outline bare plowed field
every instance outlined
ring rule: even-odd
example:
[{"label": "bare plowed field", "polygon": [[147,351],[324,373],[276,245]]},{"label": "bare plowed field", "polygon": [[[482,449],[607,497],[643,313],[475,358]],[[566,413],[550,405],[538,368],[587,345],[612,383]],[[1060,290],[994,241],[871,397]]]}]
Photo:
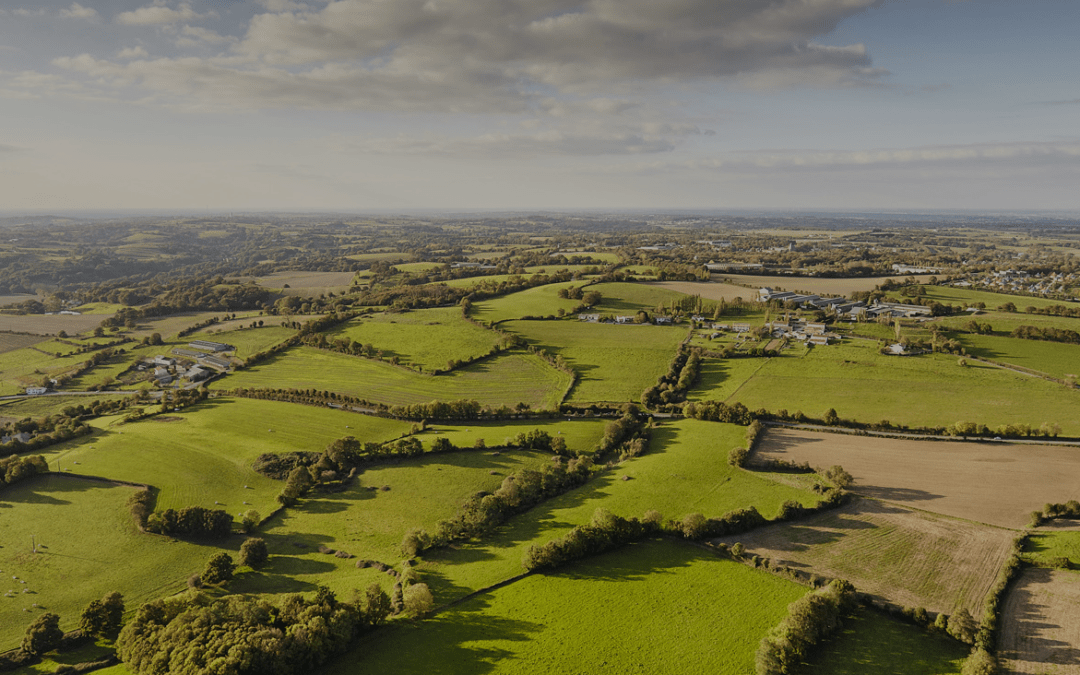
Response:
[{"label": "bare plowed field", "polygon": [[7,331],[38,334],[43,335],[53,335],[63,330],[72,335],[92,329],[99,325],[102,321],[111,315],[105,314],[62,315],[11,315],[5,314],[0,316],[0,331]]},{"label": "bare plowed field", "polygon": [[814,467],[842,466],[856,478],[851,489],[861,494],[930,511],[1005,527],[1023,527],[1028,523],[1030,514],[1048,502],[1064,502],[1080,495],[1080,452],[1076,448],[1009,444],[892,439],[792,430],[772,430],[765,434],[754,459],[779,459],[810,463]]},{"label": "bare plowed field", "polygon": [[899,606],[922,607],[934,612],[952,613],[963,606],[974,615],[980,615],[983,601],[1010,551],[1013,533],[1002,529],[916,511],[873,500],[857,499],[853,504],[797,522],[773,525],[745,534],[717,540],[728,543],[741,542],[749,552],[795,568],[827,577],[848,579],[858,589]]},{"label": "bare plowed field", "polygon": [[1009,592],[1004,604],[999,650],[1006,673],[1052,675],[1080,675],[1080,573],[1036,568],[1025,569]]},{"label": "bare plowed field", "polygon": [[706,300],[724,300],[730,302],[739,297],[745,301],[757,300],[758,290],[721,282],[703,282],[667,281],[665,282],[650,282],[644,285],[657,287],[690,295],[697,295]]}]

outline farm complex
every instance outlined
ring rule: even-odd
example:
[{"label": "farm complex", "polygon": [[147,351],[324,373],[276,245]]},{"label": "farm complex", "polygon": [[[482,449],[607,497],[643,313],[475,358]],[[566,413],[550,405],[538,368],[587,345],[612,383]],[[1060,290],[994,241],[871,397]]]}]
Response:
[{"label": "farm complex", "polygon": [[1080,309],[1076,227],[942,221],[932,228],[850,219],[811,228],[791,218],[621,220],[617,218],[232,218],[6,223],[0,262],[0,673],[95,672],[111,675],[361,675],[367,673],[629,673],[755,675],[859,673],[1080,673]]}]

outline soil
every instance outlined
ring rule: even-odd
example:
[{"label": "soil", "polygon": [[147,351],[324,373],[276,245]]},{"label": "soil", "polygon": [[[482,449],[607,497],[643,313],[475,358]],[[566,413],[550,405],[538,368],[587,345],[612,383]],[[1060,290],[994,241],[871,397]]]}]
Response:
[{"label": "soil", "polygon": [[999,639],[999,650],[1004,672],[1022,674],[1069,675],[1080,674],[1080,573],[1036,568],[1029,568],[1023,571],[1008,593],[1002,611],[1002,621]]}]

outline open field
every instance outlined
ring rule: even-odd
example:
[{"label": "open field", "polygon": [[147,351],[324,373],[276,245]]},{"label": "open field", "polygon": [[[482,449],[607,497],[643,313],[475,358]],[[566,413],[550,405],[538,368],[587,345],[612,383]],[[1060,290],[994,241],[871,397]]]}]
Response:
[{"label": "open field", "polygon": [[659,377],[665,373],[687,331],[686,327],[664,327],[649,325],[592,324],[569,320],[565,321],[514,321],[503,324],[501,328],[520,335],[530,343],[553,354],[561,355],[580,377],[569,397],[570,402],[629,401],[637,402],[644,391],[657,383]]},{"label": "open field", "polygon": [[[795,292],[805,292],[826,297],[835,296],[846,296],[857,291],[871,291],[887,279],[902,280],[908,278],[908,275],[896,275],[884,277],[836,278],[752,275],[747,275],[724,272],[711,275],[714,280],[728,279],[735,284],[745,285],[755,294],[749,297],[756,297],[756,291],[762,287]],[[915,278],[921,283],[926,283],[933,275],[916,275]]]},{"label": "open field", "polygon": [[236,347],[235,355],[242,359],[274,346],[286,340],[296,334],[296,330],[275,325],[264,325],[264,327],[236,329],[230,330],[219,328],[204,329],[183,338],[175,345],[169,345],[169,353],[173,346],[187,347],[187,343],[194,340],[206,340],[225,343]]},{"label": "open field", "polygon": [[596,284],[588,289],[601,293],[602,299],[599,305],[595,308],[596,312],[626,315],[633,314],[640,310],[646,311],[651,315],[656,307],[662,304],[670,307],[673,301],[684,299],[685,294],[665,287],[649,284],[619,282]]},{"label": "open field", "polygon": [[38,335],[26,335],[11,333],[0,333],[0,353],[4,353],[32,346],[42,342],[43,338]]},{"label": "open field", "polygon": [[525,402],[535,409],[557,407],[570,381],[569,376],[530,354],[512,353],[477,362],[452,372],[437,376],[426,375],[378,361],[299,346],[214,383],[210,388],[288,388],[325,390],[358,396],[368,400],[394,405],[473,399],[485,405],[500,406]]},{"label": "open field", "polygon": [[1066,389],[1062,385],[988,365],[969,361],[966,367],[958,365],[958,356],[931,354],[908,357],[883,356],[877,352],[877,344],[866,341],[846,341],[842,344],[814,347],[802,355],[771,358],[728,402],[739,401],[751,409],[799,411],[819,419],[827,409],[834,408],[841,418],[872,424],[884,420],[912,427],[944,427],[960,421],[981,423],[993,428],[1006,424],[1029,424],[1036,428],[1045,422],[1059,424],[1065,436],[1080,436],[1080,421],[1074,412],[1080,407],[1080,391]]},{"label": "open field", "polygon": [[1077,520],[1061,519],[1047,522],[1032,532],[1025,544],[1023,556],[1026,561],[1036,565],[1050,567],[1055,565],[1056,561],[1066,557],[1072,566],[1080,569],[1080,531]]},{"label": "open field", "polygon": [[765,358],[736,358],[730,359],[706,358],[701,361],[700,374],[696,384],[687,393],[687,401],[726,400],[735,395],[739,388],[767,363]]},{"label": "open field", "polygon": [[555,573],[532,576],[472,600],[413,627],[399,622],[362,640],[356,649],[319,671],[328,675],[345,675],[358,672],[403,673],[436,672],[449,674],[502,673],[619,673],[743,675],[753,669],[754,654],[762,635],[784,615],[787,605],[807,592],[803,587],[685,545],[653,540],[572,564]]},{"label": "open field", "polygon": [[[79,615],[88,602],[114,590],[121,590],[128,608],[182,590],[189,575],[199,571],[215,549],[137,532],[126,503],[134,489],[64,476],[46,475],[0,490],[0,565],[5,581],[0,583],[0,651],[18,646],[27,625],[45,610],[61,615],[61,627],[69,631],[77,627]],[[40,547],[37,555],[30,551],[32,535]]]},{"label": "open field", "polygon": [[87,354],[60,357],[28,347],[21,349],[0,353],[0,395],[22,394],[27,386],[39,386],[48,378],[72,371],[85,362],[91,356]]},{"label": "open field", "polygon": [[997,336],[966,334],[958,337],[972,356],[1019,366],[1044,373],[1062,379],[1068,376],[1080,376],[1080,345]]},{"label": "open field", "polygon": [[0,314],[0,332],[14,332],[29,333],[41,335],[55,335],[62,330],[71,335],[90,330],[98,326],[108,315],[96,314],[70,315],[20,315]]},{"label": "open field", "polygon": [[[511,294],[474,303],[469,315],[476,320],[487,322],[498,322],[521,318],[527,316],[540,317],[555,316],[561,308],[566,313],[581,304],[580,300],[558,297],[558,290],[586,286],[586,281],[570,281],[543,285],[530,288]],[[584,290],[592,290],[591,286]]]},{"label": "open field", "polygon": [[951,614],[962,606],[975,616],[980,615],[984,599],[1011,550],[1014,533],[1003,529],[915,511],[873,500],[857,499],[852,504],[796,522],[779,524],[719,540],[730,544],[739,541],[752,553],[823,577],[848,579],[859,590],[902,607],[921,607],[930,611]]},{"label": "open field", "polygon": [[39,292],[34,294],[16,294],[0,295],[0,307],[11,305],[16,305],[31,300],[36,300],[40,302],[44,301],[46,296]]},{"label": "open field", "polygon": [[1080,618],[1080,574],[1065,571],[1029,568],[1022,571],[1018,579],[1010,588],[1001,611],[1001,628],[998,640],[998,650],[1008,673],[1048,675],[1074,675],[1080,672],[1080,647],[1076,627]]},{"label": "open field", "polygon": [[757,299],[758,290],[719,281],[707,282],[672,281],[648,282],[648,286],[667,290],[689,295],[697,295],[706,300],[730,302],[739,299],[750,302]]},{"label": "open field", "polygon": [[354,272],[323,272],[285,271],[272,274],[254,279],[259,286],[276,290],[285,295],[295,295],[305,297],[312,297],[332,293],[338,294],[347,292],[351,285]]},{"label": "open field", "polygon": [[976,290],[946,286],[925,286],[925,297],[942,303],[970,307],[981,301],[989,309],[994,309],[1008,302],[1012,303],[1021,311],[1030,306],[1040,308],[1055,305],[1064,305],[1076,307],[1078,303],[1065,301]]},{"label": "open field", "polygon": [[962,315],[937,318],[934,322],[953,329],[958,329],[973,320],[983,324],[990,324],[994,330],[995,334],[1006,335],[1012,332],[1016,328],[1023,325],[1045,328],[1058,328],[1080,332],[1080,318],[1034,314],[986,310],[973,315],[966,313]]},{"label": "open field", "polygon": [[959,673],[968,651],[965,646],[946,636],[929,633],[918,627],[871,610],[864,609],[845,619],[842,630],[813,650],[804,671],[810,675],[950,675]]},{"label": "open field", "polygon": [[427,371],[447,368],[450,360],[470,360],[488,353],[501,339],[499,334],[473,324],[462,317],[461,308],[455,307],[424,309],[400,313],[383,313],[355,318],[327,333],[329,339],[346,338],[382,350],[385,358],[398,356],[403,363]]},{"label": "open field", "polygon": [[68,406],[89,405],[98,400],[112,400],[124,397],[117,394],[112,395],[104,394],[100,396],[87,396],[75,395],[71,396],[55,395],[38,396],[0,401],[0,425],[6,419],[18,420],[28,417],[41,417],[58,413]]},{"label": "open field", "polygon": [[53,446],[42,452],[53,470],[57,466],[78,473],[153,485],[160,489],[156,509],[198,506],[223,509],[234,515],[253,508],[266,516],[277,506],[275,499],[283,484],[255,472],[251,467],[258,454],[298,451],[320,451],[337,438],[352,435],[364,441],[387,441],[409,432],[409,423],[323,408],[268,401],[217,398],[180,412],[156,416],[132,424],[116,425],[89,436]]},{"label": "open field", "polygon": [[1019,445],[1013,444],[892,439],[792,430],[770,429],[761,439],[753,457],[790,460],[818,467],[841,465],[855,477],[851,490],[868,496],[942,514],[1005,527],[1020,528],[1028,524],[1030,513],[1048,502],[1064,502],[1080,494],[1080,454],[1072,447]]},{"label": "open field", "polygon": [[423,572],[439,604],[522,573],[521,560],[529,545],[560,537],[575,525],[589,523],[596,508],[604,508],[623,517],[640,517],[648,510],[658,510],[664,518],[680,518],[695,512],[715,518],[735,509],[754,506],[769,519],[776,515],[782,503],[791,499],[809,506],[819,502],[816,493],[776,482],[772,474],[751,472],[732,467],[726,462],[730,449],[745,442],[745,427],[692,420],[668,421],[652,431],[648,454],[623,462],[619,467],[570,492],[554,498],[509,521],[482,541],[430,554]]},{"label": "open field", "polygon": [[471,422],[453,426],[438,424],[429,425],[427,431],[418,435],[427,449],[436,438],[444,437],[457,447],[472,448],[478,439],[483,439],[488,448],[507,444],[519,434],[537,429],[542,429],[554,437],[561,436],[570,450],[586,453],[592,452],[604,434],[605,427],[612,420],[597,418],[591,419],[568,419],[546,420],[538,419],[489,422]]},{"label": "open field", "polygon": [[[356,567],[357,560],[374,559],[400,568],[402,538],[415,527],[433,532],[438,521],[453,517],[463,500],[480,491],[496,491],[506,475],[526,469],[537,469],[551,460],[545,453],[518,451],[499,452],[469,450],[418,457],[366,467],[353,484],[342,493],[313,493],[297,506],[272,519],[260,531],[272,556],[268,566],[232,585],[233,592],[302,592],[315,590],[317,584],[325,584],[346,599],[354,588],[364,589],[372,581],[393,582],[387,575]],[[347,552],[357,557],[347,560],[318,552],[319,545]]]}]

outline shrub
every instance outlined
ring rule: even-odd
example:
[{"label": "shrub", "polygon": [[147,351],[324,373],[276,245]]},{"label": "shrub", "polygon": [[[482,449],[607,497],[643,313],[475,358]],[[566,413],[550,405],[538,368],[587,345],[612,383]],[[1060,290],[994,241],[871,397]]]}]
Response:
[{"label": "shrub", "polygon": [[257,568],[264,564],[268,559],[268,552],[265,539],[255,537],[246,539],[241,546],[239,553],[238,565],[243,566],[247,566],[253,568]]},{"label": "shrub", "polygon": [[419,618],[427,614],[434,606],[434,599],[427,585],[422,583],[409,585],[403,592],[403,602],[405,611],[413,618]]},{"label": "shrub", "polygon": [[41,615],[28,626],[22,644],[22,650],[28,653],[36,655],[44,654],[56,648],[60,643],[64,635],[63,631],[59,627],[59,615],[50,612]]},{"label": "shrub", "polygon": [[223,552],[219,552],[210,558],[205,569],[201,575],[201,580],[205,583],[212,584],[216,584],[231,580],[235,569],[235,565],[231,556],[227,553]]}]

